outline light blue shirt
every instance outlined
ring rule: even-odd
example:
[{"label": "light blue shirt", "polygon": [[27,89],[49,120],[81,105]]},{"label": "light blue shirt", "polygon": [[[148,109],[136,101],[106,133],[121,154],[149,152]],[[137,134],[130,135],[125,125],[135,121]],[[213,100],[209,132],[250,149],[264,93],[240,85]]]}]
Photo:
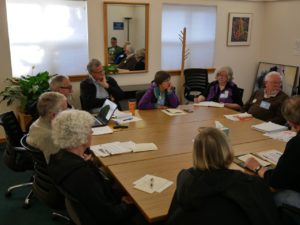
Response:
[{"label": "light blue shirt", "polygon": [[[96,88],[96,98],[100,98],[98,99],[105,98],[109,98],[109,94],[106,89],[99,84],[93,77],[94,76],[89,75],[93,82]],[[95,108],[91,109],[91,112],[96,113],[98,113],[99,112],[101,107],[97,107],[99,108]]]}]

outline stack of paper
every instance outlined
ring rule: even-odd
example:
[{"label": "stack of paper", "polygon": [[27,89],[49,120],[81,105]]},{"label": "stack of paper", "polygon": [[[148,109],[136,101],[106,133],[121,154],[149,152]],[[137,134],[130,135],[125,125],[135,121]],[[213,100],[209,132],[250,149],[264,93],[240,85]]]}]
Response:
[{"label": "stack of paper", "polygon": [[250,158],[252,157],[253,158],[257,160],[260,164],[261,165],[265,167],[266,166],[270,165],[270,162],[268,162],[257,157],[251,154],[244,154],[246,155],[239,156],[238,159],[244,162],[245,162]]},{"label": "stack of paper", "polygon": [[117,119],[121,119],[132,118],[132,114],[130,112],[126,112],[120,111],[117,109],[114,113],[112,118]]},{"label": "stack of paper", "polygon": [[138,152],[156,150],[158,149],[156,145],[153,143],[144,143],[136,144],[135,142],[129,141],[127,142],[115,142],[107,143],[100,145],[94,145],[90,147],[93,152],[94,152],[96,156],[105,157],[110,155],[121,154],[131,152]]},{"label": "stack of paper", "polygon": [[220,103],[211,101],[205,101],[198,103],[194,103],[195,106],[202,106],[217,107],[224,107],[224,103]]},{"label": "stack of paper", "polygon": [[238,121],[249,120],[253,118],[251,114],[248,114],[247,112],[245,113],[236,114],[228,115],[224,115],[224,117],[230,120],[234,121]]},{"label": "stack of paper", "polygon": [[104,126],[102,127],[98,127],[92,128],[93,134],[92,133],[93,137],[95,135],[99,135],[113,133],[113,130],[108,126]]},{"label": "stack of paper", "polygon": [[163,112],[170,116],[184,115],[187,113],[185,112],[184,111],[180,109],[169,108],[167,109],[163,109],[162,112]]},{"label": "stack of paper", "polygon": [[270,122],[265,122],[260,124],[254,125],[252,125],[252,129],[253,128],[259,131],[266,132],[275,132],[287,130],[288,128],[284,126],[280,125]]},{"label": "stack of paper", "polygon": [[161,192],[173,184],[173,182],[163,178],[152,175],[145,175],[145,176],[141,178],[134,182],[133,181],[134,188],[148,193],[152,193],[156,192],[160,193]]},{"label": "stack of paper", "polygon": [[282,155],[283,153],[277,150],[271,149],[273,150],[269,150],[256,153],[258,156],[266,160],[275,165],[277,164],[279,159]]},{"label": "stack of paper", "polygon": [[282,141],[287,142],[293,137],[296,136],[296,132],[288,130],[286,131],[275,132],[265,133],[264,135],[274,139]]}]

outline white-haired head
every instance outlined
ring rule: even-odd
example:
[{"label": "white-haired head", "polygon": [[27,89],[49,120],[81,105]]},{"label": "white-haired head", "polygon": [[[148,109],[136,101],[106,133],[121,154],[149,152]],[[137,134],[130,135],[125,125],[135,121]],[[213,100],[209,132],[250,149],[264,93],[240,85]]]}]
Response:
[{"label": "white-haired head", "polygon": [[233,72],[232,68],[228,66],[223,66],[225,67],[221,67],[217,72],[216,76],[216,80],[220,75],[225,73],[227,75],[227,79],[228,81],[232,81],[233,79]]},{"label": "white-haired head", "polygon": [[90,132],[91,127],[94,123],[95,119],[88,112],[80,110],[67,110],[69,111],[64,111],[58,114],[52,123],[52,136],[54,143],[62,149],[67,149],[71,148],[78,147],[87,143],[88,141],[88,136]]},{"label": "white-haired head", "polygon": [[272,72],[267,73],[265,77],[264,76],[264,81],[266,81],[270,80],[271,77],[276,76],[274,77],[279,77],[282,82],[282,76],[279,72],[275,71],[270,71]]},{"label": "white-haired head", "polygon": [[265,88],[265,92],[267,95],[276,96],[280,91],[282,87],[282,77],[280,73],[275,71],[271,71],[265,76],[264,81]]}]

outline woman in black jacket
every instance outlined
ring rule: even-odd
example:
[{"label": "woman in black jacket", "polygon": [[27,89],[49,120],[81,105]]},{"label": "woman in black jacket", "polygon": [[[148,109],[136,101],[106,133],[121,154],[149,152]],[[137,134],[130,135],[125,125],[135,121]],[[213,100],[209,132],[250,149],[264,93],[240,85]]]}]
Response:
[{"label": "woman in black jacket", "polygon": [[258,177],[248,175],[236,170],[228,169],[233,160],[233,155],[229,144],[225,135],[219,130],[215,128],[202,128],[199,132],[194,141],[193,161],[194,167],[189,169],[182,170],[179,174],[177,180],[177,188],[170,207],[168,215],[168,224],[177,225],[190,225],[195,224],[214,225],[218,224],[227,225],[237,224],[242,225],[275,225],[280,224],[276,209],[270,192],[267,185]]}]

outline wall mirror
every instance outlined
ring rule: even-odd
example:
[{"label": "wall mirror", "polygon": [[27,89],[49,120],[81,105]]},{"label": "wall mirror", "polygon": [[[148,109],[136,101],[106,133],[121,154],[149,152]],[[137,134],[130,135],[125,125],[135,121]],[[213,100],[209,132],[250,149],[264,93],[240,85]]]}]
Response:
[{"label": "wall mirror", "polygon": [[[149,4],[145,3],[135,3],[113,2],[104,2],[104,33],[105,61],[105,65],[111,64],[116,66],[119,74],[136,73],[142,73],[148,71],[148,43],[149,21]],[[117,38],[113,40],[112,38]]]}]

